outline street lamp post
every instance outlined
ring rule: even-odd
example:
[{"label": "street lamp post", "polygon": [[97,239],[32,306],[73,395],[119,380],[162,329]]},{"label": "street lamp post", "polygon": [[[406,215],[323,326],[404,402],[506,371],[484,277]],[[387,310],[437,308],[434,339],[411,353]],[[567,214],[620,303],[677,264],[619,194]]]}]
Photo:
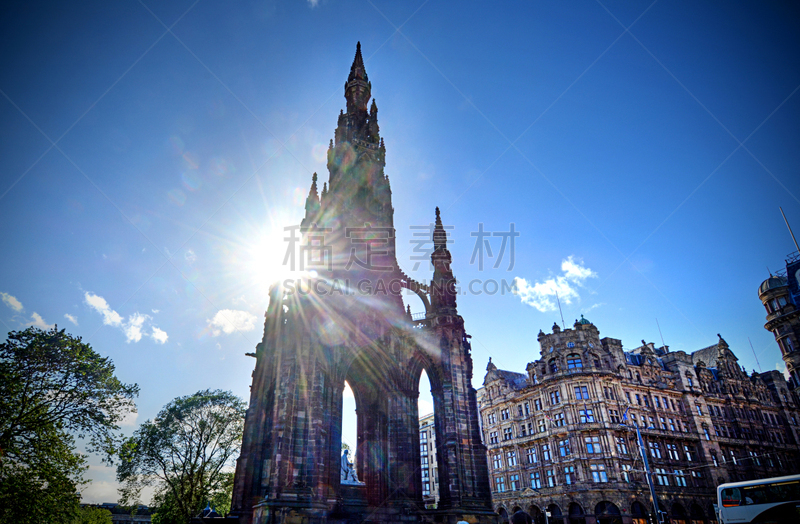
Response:
[{"label": "street lamp post", "polygon": [[[647,481],[653,503],[654,513],[656,517],[656,522],[661,523],[663,522],[663,517],[659,509],[648,460],[640,430],[637,424],[634,426],[637,437],[637,443],[642,457]],[[627,428],[631,427],[623,423],[620,425]]]}]

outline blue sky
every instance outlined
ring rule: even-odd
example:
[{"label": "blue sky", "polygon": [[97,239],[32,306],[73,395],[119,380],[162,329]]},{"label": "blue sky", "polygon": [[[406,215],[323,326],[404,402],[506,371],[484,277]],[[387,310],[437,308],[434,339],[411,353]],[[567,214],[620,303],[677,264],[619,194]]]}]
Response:
[{"label": "blue sky", "polygon": [[[462,294],[457,305],[472,336],[476,388],[490,355],[500,368],[520,371],[539,355],[536,334],[560,320],[552,290],[559,289],[567,325],[584,313],[604,335],[621,339],[627,348],[662,339],[674,350],[694,351],[724,337],[749,371],[757,367],[748,337],[763,369],[775,369],[781,359],[773,337],[763,329],[765,313],[757,297],[758,285],[794,248],[777,206],[800,231],[800,94],[800,16],[787,2],[699,5],[694,2],[388,2],[372,1],[200,2],[31,2],[3,7],[0,23],[0,221],[3,225],[0,267],[0,320],[5,331],[57,323],[115,361],[120,379],[141,385],[138,420],[150,419],[169,399],[207,388],[228,389],[247,399],[254,360],[245,356],[260,339],[269,282],[281,273],[283,227],[299,223],[312,172],[327,180],[324,151],[333,135],[356,42],[360,39],[386,145],[401,266],[420,281],[431,277],[425,263],[414,272],[415,226],[429,225],[437,205],[451,230],[453,270],[465,289],[471,280],[518,282],[524,294]],[[501,237],[489,237],[493,257],[470,263],[480,222],[490,232],[518,231],[512,269],[508,247],[496,269]],[[115,500],[113,474],[94,465],[85,501]]]}]

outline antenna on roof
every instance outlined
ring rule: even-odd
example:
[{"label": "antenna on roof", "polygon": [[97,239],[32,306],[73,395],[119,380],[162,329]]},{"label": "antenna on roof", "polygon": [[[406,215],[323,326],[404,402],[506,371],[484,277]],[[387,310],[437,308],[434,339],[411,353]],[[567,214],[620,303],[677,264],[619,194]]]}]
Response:
[{"label": "antenna on roof", "polygon": [[789,231],[793,241],[798,252],[799,250],[800,252],[800,246],[799,246],[786,217],[782,209],[783,208],[779,206],[779,208]]},{"label": "antenna on roof", "polygon": [[566,329],[564,320],[563,313],[561,309],[560,300],[558,295],[557,290],[555,292],[559,309],[560,315],[561,313],[562,327],[564,329]]},{"label": "antenna on roof", "polygon": [[748,336],[748,340],[751,346],[751,349],[753,353],[755,359],[759,369],[759,373],[763,372],[762,371],[761,367],[756,354],[754,350],[754,348],[751,341],[749,337]]},{"label": "antenna on roof", "polygon": [[660,337],[662,341],[662,347],[666,347],[666,345],[664,341],[662,331],[661,333],[660,325],[657,318],[656,319],[656,320],[660,336]]}]

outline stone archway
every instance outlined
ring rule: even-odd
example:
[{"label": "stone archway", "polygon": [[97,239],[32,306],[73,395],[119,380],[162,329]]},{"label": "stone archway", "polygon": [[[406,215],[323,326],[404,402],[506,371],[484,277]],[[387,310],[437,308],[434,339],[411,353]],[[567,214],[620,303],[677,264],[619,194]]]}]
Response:
[{"label": "stone archway", "polygon": [[620,510],[616,505],[608,501],[602,501],[595,506],[595,517],[598,524],[622,524],[622,519]]}]

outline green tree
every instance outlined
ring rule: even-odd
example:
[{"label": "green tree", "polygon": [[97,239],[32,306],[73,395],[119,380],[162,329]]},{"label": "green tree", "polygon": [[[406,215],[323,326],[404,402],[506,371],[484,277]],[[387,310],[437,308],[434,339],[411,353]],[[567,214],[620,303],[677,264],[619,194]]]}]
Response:
[{"label": "green tree", "polygon": [[97,354],[88,344],[56,327],[47,331],[32,327],[22,331],[11,332],[0,346],[0,521],[26,523],[51,522],[69,522],[78,514],[78,487],[84,483],[83,473],[87,468],[85,457],[76,451],[75,438],[85,439],[88,451],[102,453],[105,460],[112,460],[119,442],[118,423],[127,413],[135,411],[134,397],[138,394],[138,386],[123,384],[114,375],[115,368],[110,360]]},{"label": "green tree", "polygon": [[101,508],[87,506],[81,508],[72,523],[73,524],[112,524],[112,514],[109,510]]},{"label": "green tree", "polygon": [[176,398],[164,407],[153,421],[147,420],[121,448],[117,476],[123,487],[121,491],[126,502],[138,499],[144,486],[157,486],[152,505],[156,507],[153,523],[184,523],[200,512],[208,501],[220,500],[230,506],[231,470],[240,451],[246,406],[243,401],[229,392],[204,390],[192,395]]}]

